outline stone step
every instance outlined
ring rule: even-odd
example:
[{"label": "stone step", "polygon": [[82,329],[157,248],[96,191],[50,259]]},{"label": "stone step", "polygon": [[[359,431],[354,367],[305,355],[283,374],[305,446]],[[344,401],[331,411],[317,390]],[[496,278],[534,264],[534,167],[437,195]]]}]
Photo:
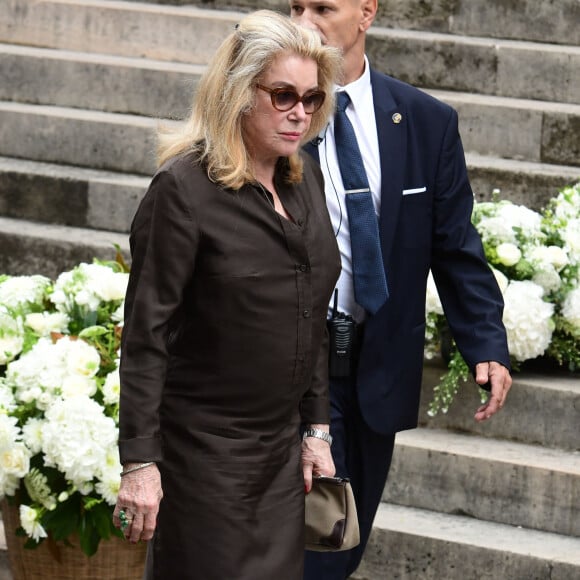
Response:
[{"label": "stone step", "polygon": [[136,115],[118,114],[61,107],[4,102],[0,102],[0,155],[53,163],[132,173],[151,174],[156,166],[155,160],[157,120]]},{"label": "stone step", "polygon": [[[241,16],[241,12],[208,10],[193,6],[173,6],[104,0],[81,2],[77,0],[49,0],[39,3],[34,0],[0,0],[5,15],[0,23],[0,42],[139,58],[174,61],[191,64],[205,64]],[[373,26],[368,37],[368,54],[375,68],[416,85],[447,90],[455,90],[552,101],[578,103],[580,91],[580,46],[505,40]],[[68,34],[61,34],[65,27]]]},{"label": "stone step", "polygon": [[[580,30],[577,26],[580,16],[580,7],[577,0],[520,0],[516,2],[507,2],[503,0],[490,0],[462,2],[450,2],[446,0],[380,0],[375,21],[376,25],[417,30],[429,30],[464,35],[555,43],[560,44],[580,45]],[[232,9],[247,11],[262,8],[274,9],[284,13],[288,12],[288,0],[145,0],[161,4],[171,4],[175,5],[194,4],[205,8]]]},{"label": "stone step", "polygon": [[564,370],[557,372],[553,370],[542,373],[513,373],[514,384],[505,406],[500,413],[488,421],[480,423],[475,421],[473,416],[477,408],[481,405],[480,390],[472,379],[461,386],[457,395],[446,414],[440,413],[432,417],[428,415],[428,407],[433,398],[433,389],[446,369],[443,365],[432,362],[425,364],[420,416],[420,425],[434,429],[446,429],[490,438],[505,439],[535,445],[542,445],[575,451],[580,451],[579,427],[580,423],[580,377]]},{"label": "stone step", "polygon": [[[131,221],[138,204],[150,182],[150,175],[131,174],[5,157],[0,157],[0,215],[12,218],[85,228],[109,230],[124,233],[128,232]],[[539,209],[564,186],[580,180],[580,168],[553,166],[492,158],[468,154],[467,161],[472,185],[479,201],[489,200],[494,189],[499,188],[502,196],[515,202]],[[554,440],[561,444],[575,442],[577,437],[572,432],[565,437],[554,433]],[[502,422],[508,433],[517,434],[519,427],[516,415],[509,424]],[[463,388],[460,392],[460,398],[465,393],[473,394],[473,398],[477,401],[476,389]],[[425,380],[434,382],[444,369],[432,369],[433,376]],[[457,419],[453,410],[445,418],[453,418],[463,424],[469,421],[470,417]],[[526,427],[543,424],[542,420],[526,422]],[[546,425],[546,429],[561,429],[561,425],[557,422],[552,425]],[[423,402],[430,400],[430,395],[424,395]],[[476,404],[470,400],[469,411]],[[509,405],[503,412],[512,412]],[[529,411],[535,415],[533,407]]]},{"label": "stone step", "polygon": [[443,91],[428,91],[434,96],[454,107],[458,111],[460,122],[460,130],[464,147],[468,151],[473,151],[486,155],[537,162],[570,165],[580,165],[580,105],[558,103]]},{"label": "stone step", "polygon": [[511,580],[577,580],[580,576],[580,539],[544,532],[479,520],[463,516],[442,514],[421,509],[382,504],[375,519],[373,531],[361,565],[350,580],[479,580],[484,579]]},{"label": "stone step", "polygon": [[171,60],[192,64],[206,64],[240,17],[240,12],[206,10],[190,6],[174,6],[105,0],[0,0],[0,41],[7,43],[97,53],[162,60]]},{"label": "stone step", "polygon": [[413,31],[375,27],[371,29],[367,37],[367,51],[370,61],[375,68],[408,83],[419,86],[493,95],[573,103],[580,103],[580,47],[504,40],[494,40],[489,38],[456,36],[426,31]]},{"label": "stone step", "polygon": [[[135,115],[119,114],[62,107],[26,104],[0,101],[0,155],[54,163],[60,163],[123,172],[149,174],[155,169],[156,132],[159,124],[156,119]],[[575,166],[580,164],[580,106],[546,104],[546,110],[541,111],[541,104],[525,101],[518,102],[529,106],[523,111],[509,100],[489,97],[489,105],[470,95],[447,94],[443,96],[460,110],[460,128],[466,150],[475,153],[547,164]],[[566,130],[577,125],[579,130]]]},{"label": "stone step", "polygon": [[398,433],[391,471],[383,496],[387,502],[446,513],[465,515],[475,518],[567,535],[580,537],[580,452],[555,449],[450,432],[445,430],[420,428]]},{"label": "stone step", "polygon": [[94,257],[102,259],[114,259],[116,251],[115,246],[119,246],[125,259],[129,260],[128,236],[116,232],[92,230],[17,220],[0,216],[0,272],[4,274],[23,275],[41,274],[54,278],[64,271],[72,268],[82,262],[91,262]]},{"label": "stone step", "polygon": [[11,158],[0,157],[0,215],[5,217],[85,228],[108,230],[119,232],[128,232],[131,221],[139,203],[149,184],[150,178],[137,175],[109,172],[71,166],[58,165]]},{"label": "stone step", "polygon": [[539,210],[543,208],[549,198],[557,195],[558,191],[567,185],[574,184],[580,180],[580,168],[571,166],[555,165],[495,158],[467,152],[466,157],[470,180],[476,197],[480,201],[489,200],[494,189],[499,189],[501,198],[509,199],[515,203],[525,205],[533,209]]},{"label": "stone step", "polygon": [[154,117],[183,118],[187,113],[195,85],[205,66],[137,58],[5,44],[0,44],[0,67],[4,79],[0,86],[0,100],[43,105],[49,105],[141,115]]}]

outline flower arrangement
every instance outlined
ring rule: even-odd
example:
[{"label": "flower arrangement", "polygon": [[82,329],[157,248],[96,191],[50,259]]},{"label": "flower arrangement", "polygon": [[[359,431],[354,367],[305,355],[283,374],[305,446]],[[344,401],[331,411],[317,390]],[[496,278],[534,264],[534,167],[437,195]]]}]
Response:
[{"label": "flower arrangement", "polygon": [[26,547],[34,547],[47,538],[68,543],[72,534],[78,534],[81,549],[89,556],[95,553],[101,540],[120,533],[112,526],[112,513],[119,489],[121,468],[117,448],[120,381],[118,367],[124,299],[128,278],[128,270],[118,252],[116,261],[83,263],[51,280],[43,276],[0,276],[0,497],[19,503],[21,534],[27,536]]},{"label": "flower arrangement", "polygon": [[[486,256],[499,284],[505,303],[503,321],[507,331],[509,353],[514,369],[519,370],[521,363],[543,357],[571,371],[580,369],[580,183],[562,189],[540,213],[499,198],[496,190],[492,202],[475,203],[472,221],[481,236]],[[461,383],[467,381],[469,370],[452,339],[446,354],[448,369],[434,390],[434,397],[429,406],[429,415],[447,411]],[[426,308],[427,327],[425,357],[429,359],[439,352],[447,332],[445,318],[434,282],[430,275],[428,282]]]}]

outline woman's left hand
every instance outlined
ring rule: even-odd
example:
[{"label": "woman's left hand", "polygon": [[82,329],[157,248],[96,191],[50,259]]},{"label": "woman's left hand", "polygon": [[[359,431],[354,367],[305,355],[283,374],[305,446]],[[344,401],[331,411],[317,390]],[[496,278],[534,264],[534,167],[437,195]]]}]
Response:
[{"label": "woman's left hand", "polygon": [[[332,457],[329,443],[321,439],[313,437],[308,437],[302,440],[302,461],[305,489],[306,493],[310,492],[312,485],[312,476],[326,476],[331,477],[335,475],[335,467]],[[326,428],[322,430],[328,431],[328,426],[317,425],[318,428]]]},{"label": "woman's left hand", "polygon": [[[117,503],[113,513],[113,522],[116,528],[121,529],[126,539],[136,544],[139,540],[148,541],[153,537],[159,505],[163,495],[159,470],[154,463],[144,468],[133,471],[122,477]],[[129,463],[123,467],[128,470],[137,465]]]}]

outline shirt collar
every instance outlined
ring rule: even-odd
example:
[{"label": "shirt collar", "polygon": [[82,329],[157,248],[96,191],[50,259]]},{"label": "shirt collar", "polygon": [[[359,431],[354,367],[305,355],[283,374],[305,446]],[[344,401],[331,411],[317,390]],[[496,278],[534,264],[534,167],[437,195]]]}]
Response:
[{"label": "shirt collar", "polygon": [[362,75],[354,81],[344,86],[336,85],[335,88],[336,91],[346,91],[350,97],[351,103],[354,108],[355,104],[363,102],[365,96],[371,88],[370,68],[368,60],[365,54],[364,59],[364,70]]}]

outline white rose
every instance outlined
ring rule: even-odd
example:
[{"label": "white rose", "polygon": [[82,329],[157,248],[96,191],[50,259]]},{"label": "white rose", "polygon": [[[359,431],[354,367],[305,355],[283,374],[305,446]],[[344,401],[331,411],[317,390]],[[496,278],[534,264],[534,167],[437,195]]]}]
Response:
[{"label": "white rose", "polygon": [[501,264],[509,267],[515,265],[521,258],[521,252],[516,245],[509,243],[502,243],[497,246],[496,250],[498,258]]},{"label": "white rose", "polygon": [[31,455],[25,444],[17,441],[10,449],[6,449],[0,453],[0,470],[5,473],[13,475],[19,478],[24,477],[29,470],[30,466],[30,459]]},{"label": "white rose", "polygon": [[80,375],[69,375],[64,378],[62,383],[61,390],[62,396],[65,398],[69,398],[82,395],[91,397],[97,392],[97,386],[96,382],[93,378]]},{"label": "white rose", "polygon": [[567,252],[563,249],[557,246],[548,246],[547,258],[551,264],[559,273],[569,262]]},{"label": "white rose", "polygon": [[109,301],[121,300],[125,297],[129,276],[129,274],[123,273],[115,273],[109,267],[105,270],[109,270],[109,274],[100,278],[99,282],[95,287],[95,293],[100,296],[102,300]]},{"label": "white rose", "polygon": [[59,340],[56,344],[60,355],[64,358],[66,366],[66,372],[70,374],[75,374],[87,377],[91,377],[95,376],[99,369],[101,360],[97,350],[83,340],[71,340],[66,337]]}]

